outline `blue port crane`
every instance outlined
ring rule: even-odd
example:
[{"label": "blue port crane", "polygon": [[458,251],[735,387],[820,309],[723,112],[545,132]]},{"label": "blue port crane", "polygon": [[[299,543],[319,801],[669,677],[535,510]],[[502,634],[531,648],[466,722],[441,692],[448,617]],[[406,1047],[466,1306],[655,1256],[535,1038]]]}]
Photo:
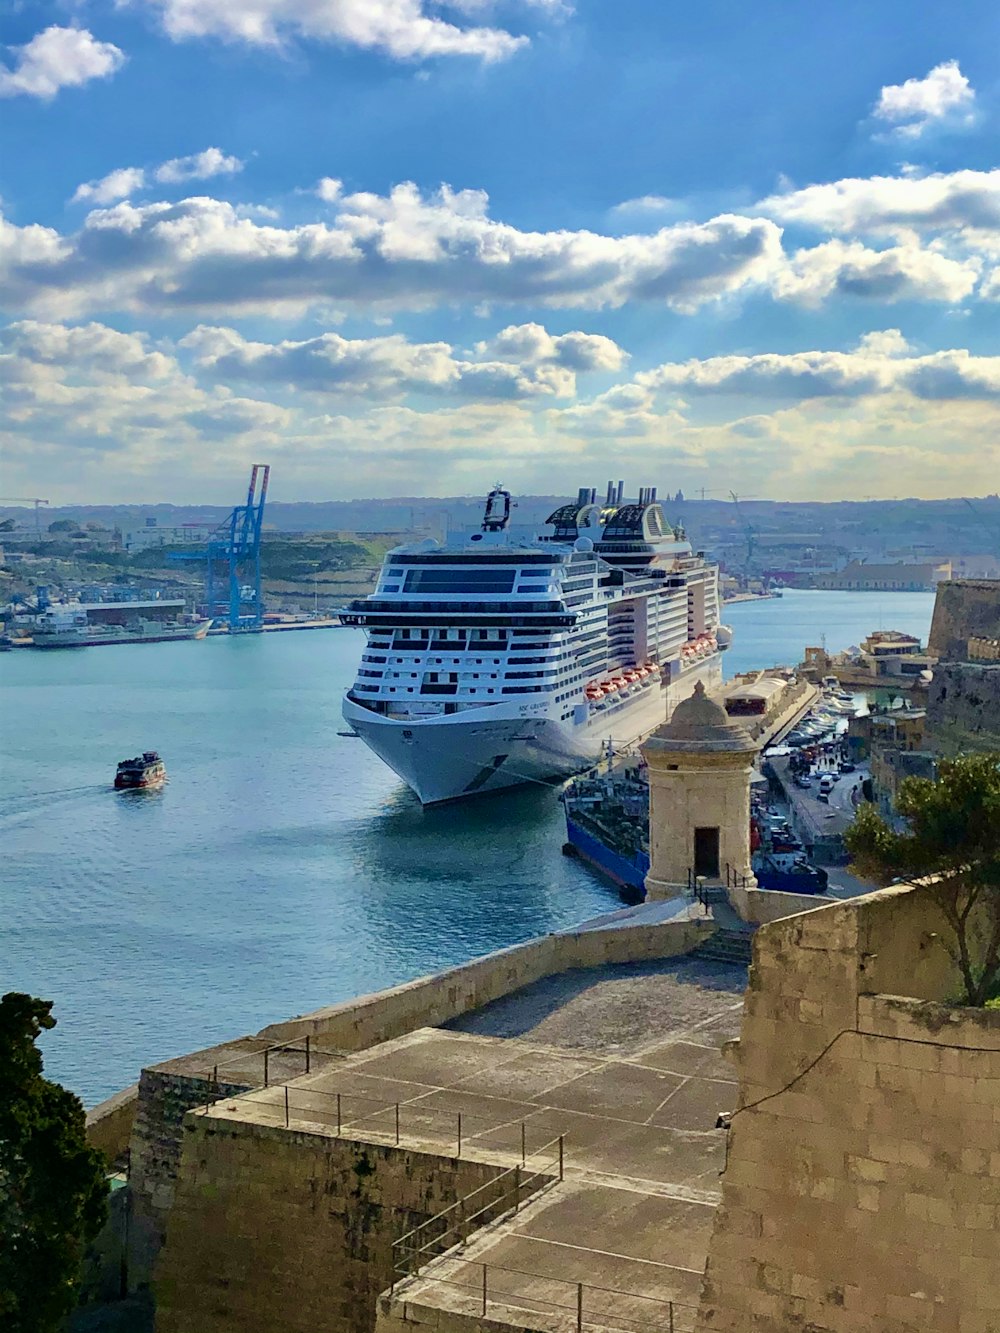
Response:
[{"label": "blue port crane", "polygon": [[260,554],[262,523],[270,469],[268,464],[253,464],[246,503],[235,507],[228,518],[209,537],[206,550],[206,592],[207,614],[217,622],[225,622],[230,633],[259,631],[262,627],[264,610],[261,589],[261,569]]}]

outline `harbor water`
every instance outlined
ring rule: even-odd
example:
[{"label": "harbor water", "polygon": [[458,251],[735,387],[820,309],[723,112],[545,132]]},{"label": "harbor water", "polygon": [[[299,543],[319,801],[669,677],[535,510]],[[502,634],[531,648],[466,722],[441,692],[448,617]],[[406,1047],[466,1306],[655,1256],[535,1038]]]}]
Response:
[{"label": "harbor water", "polygon": [[[360,631],[339,629],[44,653],[22,650],[0,655],[3,710],[0,725],[0,991],[25,990],[54,1001],[58,1026],[42,1042],[47,1071],[92,1104],[137,1078],[140,1067],[351,996],[393,984],[618,907],[616,892],[562,854],[562,812],[553,789],[538,785],[424,812],[404,786],[356,739],[341,735],[340,698],[353,679],[363,640]],[[927,638],[933,594],[788,592],[780,599],[734,604],[724,615],[735,631],[726,674],[800,659],[805,646],[825,639],[831,651],[857,643],[874,627],[901,629]],[[112,792],[116,762],[149,747],[161,751],[171,778],[160,792]]]}]

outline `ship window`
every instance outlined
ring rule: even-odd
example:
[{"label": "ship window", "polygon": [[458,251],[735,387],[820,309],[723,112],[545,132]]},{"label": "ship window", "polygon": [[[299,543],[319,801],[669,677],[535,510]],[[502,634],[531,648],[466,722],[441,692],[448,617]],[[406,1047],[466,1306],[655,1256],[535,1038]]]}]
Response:
[{"label": "ship window", "polygon": [[515,570],[502,568],[465,569],[459,570],[428,568],[407,571],[404,586],[405,592],[472,593],[492,592],[497,593],[510,593],[514,588]]}]

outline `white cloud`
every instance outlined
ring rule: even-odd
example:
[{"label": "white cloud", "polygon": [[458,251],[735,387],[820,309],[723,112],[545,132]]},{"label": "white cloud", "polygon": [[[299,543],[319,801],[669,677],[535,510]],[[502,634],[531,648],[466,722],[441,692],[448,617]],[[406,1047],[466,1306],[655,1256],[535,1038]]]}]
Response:
[{"label": "white cloud", "polygon": [[427,198],[408,183],[383,196],[354,193],[337,201],[335,221],[282,228],[242,216],[231,204],[209,198],[191,198],[175,203],[121,204],[89,213],[82,230],[66,238],[49,228],[0,227],[0,296],[12,310],[65,317],[101,309],[239,311],[294,315],[332,303],[372,310],[394,308],[421,309],[448,303],[532,303],[543,306],[597,308],[644,300],[683,311],[769,281],[782,260],[779,229],[770,220],[724,215],[703,223],[680,223],[649,235],[605,236],[586,231],[525,232],[489,217],[484,192],[442,189]]},{"label": "white cloud", "polygon": [[646,390],[682,391],[686,394],[721,394],[778,399],[856,398],[906,392],[919,399],[936,400],[976,399],[1000,401],[1000,356],[977,356],[962,348],[914,356],[899,330],[891,329],[867,334],[852,352],[810,351],[780,354],[732,355],[664,365],[636,376],[636,383]]},{"label": "white cloud", "polygon": [[234,174],[242,170],[244,163],[236,156],[227,156],[218,147],[209,147],[201,152],[187,156],[171,159],[163,163],[154,170],[153,175],[156,181],[163,183],[184,183],[194,180],[211,178],[219,175]]},{"label": "white cloud", "polygon": [[145,185],[145,173],[142,168],[128,167],[114,170],[102,178],[81,184],[74,193],[71,202],[84,202],[105,205],[130,196]]},{"label": "white cloud", "polygon": [[[669,364],[582,402],[563,403],[546,393],[520,399],[456,397],[426,410],[385,399],[386,389],[375,386],[372,406],[316,411],[317,394],[295,394],[292,407],[269,399],[265,390],[281,382],[264,377],[242,396],[214,380],[212,356],[286,357],[325,356],[325,344],[253,344],[226,330],[202,330],[202,345],[163,351],[144,333],[124,334],[96,323],[78,327],[23,321],[0,331],[0,375],[6,383],[2,446],[11,482],[27,483],[43,467],[55,486],[53,496],[75,499],[89,491],[106,499],[175,498],[178,475],[223,499],[231,490],[233,474],[263,455],[279,469],[284,495],[313,499],[331,494],[331,477],[351,477],[353,495],[397,495],[409,476],[425,495],[478,490],[492,481],[495,458],[502,455],[513,487],[536,492],[565,489],[568,476],[601,476],[610,449],[624,470],[688,489],[721,470],[736,489],[802,499],[856,494],[859,474],[869,495],[966,493],[994,486],[1000,434],[1000,358],[976,357],[962,349],[913,356],[895,329],[870,334],[850,353],[810,352]],[[426,354],[451,377],[448,361],[468,363],[519,344],[551,356],[549,343],[515,328],[499,334],[471,357],[443,354],[434,344],[389,349],[388,363],[433,376],[419,361]],[[680,387],[696,401],[706,394],[741,393],[732,418],[699,425],[672,401]],[[378,361],[368,340],[355,340],[365,374]],[[745,401],[755,394],[783,405],[746,414]],[[207,361],[192,374],[183,364],[189,356]],[[509,362],[506,370],[532,371],[532,364]]]},{"label": "white cloud", "polygon": [[426,0],[237,0],[132,0],[161,13],[166,32],[174,40],[215,36],[224,40],[280,48],[291,36],[334,43],[378,52],[397,61],[455,55],[477,57],[487,62],[503,59],[527,44],[528,39],[495,27],[459,26],[427,11],[435,7]]},{"label": "white cloud", "polygon": [[339,179],[328,177],[323,177],[318,182],[315,190],[316,196],[325,202],[334,203],[342,196],[343,184]]},{"label": "white cloud", "polygon": [[[105,205],[128,198],[153,180],[163,184],[182,183],[240,171],[244,164],[238,157],[225,155],[219,148],[210,147],[199,153],[167,160],[149,171],[140,167],[119,168],[98,179],[80,185],[70,201]],[[241,205],[238,209],[242,216],[276,218],[278,214],[265,206]]]},{"label": "white cloud", "polygon": [[611,209],[612,214],[644,214],[669,212],[676,208],[676,201],[664,196],[656,195],[647,195],[623,201]]},{"label": "white cloud", "polygon": [[979,242],[984,236],[1000,234],[1000,168],[987,171],[966,170],[922,176],[847,178],[768,197],[755,206],[758,212],[781,221],[838,233],[886,233],[895,235],[952,232]]},{"label": "white cloud", "polygon": [[911,349],[910,344],[899,329],[892,328],[884,330],[869,332],[861,337],[858,346],[858,351],[889,357],[906,355]]},{"label": "white cloud", "polygon": [[58,27],[54,25],[35,35],[26,45],[12,47],[14,62],[11,68],[0,66],[0,97],[27,95],[47,100],[52,98],[63,88],[81,86],[94,79],[111,77],[126,61],[124,53],[113,44],[99,41],[86,29]]},{"label": "white cloud", "polygon": [[152,348],[147,334],[124,334],[97,323],[74,328],[24,320],[0,330],[0,379],[4,386],[6,440],[4,444],[7,456],[26,448],[59,457],[76,472],[79,456],[115,453],[132,473],[141,473],[151,454],[177,463],[188,447],[203,446],[206,440],[233,442],[248,436],[260,439],[293,423],[293,413],[277,404],[234,396],[225,386],[205,391],[181,369],[175,358]]},{"label": "white cloud", "polygon": [[975,94],[967,78],[961,73],[957,61],[951,60],[938,65],[923,79],[908,78],[902,85],[889,85],[882,88],[879,100],[873,111],[874,117],[894,127],[896,133],[907,138],[917,138],[931,125],[946,122],[966,125],[972,123]]},{"label": "white cloud", "polygon": [[414,393],[457,396],[483,400],[509,400],[542,397],[574,397],[577,373],[621,368],[626,356],[611,339],[577,332],[552,337],[540,324],[507,327],[494,340],[477,344],[473,356],[461,355],[446,342],[414,343],[400,335],[351,340],[329,332],[310,339],[269,343],[249,341],[232,328],[200,326],[181,340],[181,346],[192,353],[198,370],[220,380],[270,384],[320,394],[340,394],[382,401]]},{"label": "white cloud", "polygon": [[914,300],[953,303],[963,300],[974,291],[981,269],[980,262],[975,258],[954,259],[936,251],[911,244],[880,250],[870,249],[861,242],[835,239],[814,247],[797,251],[775,278],[775,292],[778,297],[816,305],[836,296],[847,296],[890,304],[902,300]]},{"label": "white cloud", "polygon": [[481,356],[536,365],[549,364],[558,365],[573,371],[616,371],[622,369],[628,355],[612,340],[604,336],[575,332],[553,336],[540,324],[530,323],[522,325],[508,326],[492,339],[476,344],[476,351]]}]

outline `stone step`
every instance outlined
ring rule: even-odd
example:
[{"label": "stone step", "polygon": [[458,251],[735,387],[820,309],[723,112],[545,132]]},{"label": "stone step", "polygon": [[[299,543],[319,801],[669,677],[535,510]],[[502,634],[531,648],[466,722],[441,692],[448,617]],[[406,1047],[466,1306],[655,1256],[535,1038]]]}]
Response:
[{"label": "stone step", "polygon": [[748,964],[752,961],[752,933],[728,928],[721,928],[708,939],[693,950],[689,956],[712,961]]}]

